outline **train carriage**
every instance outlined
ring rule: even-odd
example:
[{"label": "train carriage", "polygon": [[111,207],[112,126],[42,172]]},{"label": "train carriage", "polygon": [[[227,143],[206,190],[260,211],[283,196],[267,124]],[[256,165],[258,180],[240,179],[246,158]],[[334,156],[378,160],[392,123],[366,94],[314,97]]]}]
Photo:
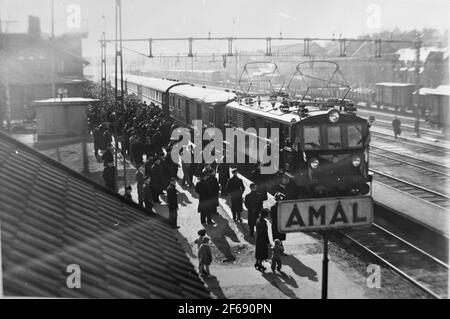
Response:
[{"label": "train carriage", "polygon": [[[218,90],[175,81],[137,77],[127,77],[127,88],[134,84],[133,89],[142,92],[141,99],[161,106],[174,121],[185,127],[191,127],[193,120],[202,120],[204,130],[208,127],[220,128],[226,137],[225,129],[230,127],[243,131],[252,128],[278,129],[279,136],[256,137],[264,140],[265,146],[275,142],[280,150],[280,167],[284,185],[294,180],[298,197],[317,197],[351,195],[364,195],[369,192],[371,179],[368,168],[369,125],[366,120],[355,115],[353,107],[347,107],[341,104],[348,102],[334,99],[316,101],[296,102],[286,106],[284,99],[271,97],[263,98],[243,98],[227,90]],[[247,138],[244,145],[235,148],[237,153],[245,153],[245,164],[258,162],[259,158],[250,159],[249,143]]]}]

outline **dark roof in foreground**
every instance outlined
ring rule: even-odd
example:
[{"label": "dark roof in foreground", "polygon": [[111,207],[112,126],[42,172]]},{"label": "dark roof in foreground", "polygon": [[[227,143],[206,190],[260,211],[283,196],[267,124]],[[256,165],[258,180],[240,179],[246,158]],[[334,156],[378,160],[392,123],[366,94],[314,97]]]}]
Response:
[{"label": "dark roof in foreground", "polygon": [[[210,296],[175,236],[174,232],[162,218],[148,216],[136,205],[125,202],[120,195],[114,193],[0,132],[0,209],[2,265],[3,271],[3,296],[10,296],[110,298],[206,298]],[[76,264],[81,267],[81,289],[69,289],[65,283],[70,273],[66,273],[67,265]]]}]

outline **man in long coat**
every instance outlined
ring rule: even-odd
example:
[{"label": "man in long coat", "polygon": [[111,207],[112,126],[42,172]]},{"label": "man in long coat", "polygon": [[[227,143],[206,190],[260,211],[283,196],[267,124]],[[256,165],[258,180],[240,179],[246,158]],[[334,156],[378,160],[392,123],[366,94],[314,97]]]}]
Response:
[{"label": "man in long coat", "polygon": [[263,260],[268,259],[268,252],[270,244],[268,233],[268,228],[267,223],[265,219],[268,215],[267,210],[263,210],[260,215],[256,223],[256,229],[255,252],[255,257],[256,259],[255,268],[260,271],[264,271],[266,268],[262,264]]},{"label": "man in long coat", "polygon": [[276,193],[275,195],[275,199],[276,203],[271,207],[270,211],[270,215],[272,223],[271,225],[272,231],[272,236],[273,240],[278,239],[282,241],[286,240],[286,234],[278,232],[278,204],[283,198],[282,194],[280,193]]},{"label": "man in long coat", "polygon": [[138,201],[140,206],[143,207],[144,201],[144,186],[145,176],[142,170],[141,166],[137,166],[137,169],[135,175],[136,180],[137,184]]},{"label": "man in long coat", "polygon": [[209,224],[214,224],[212,221],[210,207],[210,201],[211,195],[208,184],[206,175],[201,175],[201,180],[197,183],[195,187],[195,191],[199,194],[199,200],[198,211],[200,214],[200,219],[202,224],[208,223]]},{"label": "man in long coat", "polygon": [[219,163],[217,170],[218,170],[218,180],[221,187],[221,195],[224,196],[227,194],[226,187],[227,184],[230,178],[230,168],[228,163],[225,163],[225,159],[223,159],[223,162]]},{"label": "man in long coat", "polygon": [[179,226],[177,226],[177,218],[178,202],[177,197],[176,182],[175,178],[171,178],[170,183],[170,184],[167,189],[167,203],[169,211],[169,221],[170,225],[174,228],[179,228]]},{"label": "man in long coat", "polygon": [[261,200],[260,196],[256,191],[256,185],[251,183],[250,188],[250,193],[246,195],[245,200],[245,205],[247,209],[248,213],[248,219],[249,233],[250,237],[254,237],[254,230],[258,216],[261,211],[260,208],[261,204]]},{"label": "man in long coat", "polygon": [[242,208],[242,195],[245,189],[243,182],[237,175],[237,168],[232,171],[233,176],[228,182],[226,187],[226,191],[230,194],[231,202],[231,208],[233,216],[234,221],[238,220],[238,221],[242,222],[241,216]]}]

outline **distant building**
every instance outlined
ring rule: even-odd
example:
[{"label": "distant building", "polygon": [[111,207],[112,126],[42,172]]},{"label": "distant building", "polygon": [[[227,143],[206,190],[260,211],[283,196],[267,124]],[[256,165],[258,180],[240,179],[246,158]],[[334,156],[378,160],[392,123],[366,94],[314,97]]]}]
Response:
[{"label": "distant building", "polygon": [[[421,86],[434,88],[442,84],[448,84],[449,82],[448,66],[449,60],[448,48],[428,47],[423,47],[420,51],[420,82]],[[414,83],[415,79],[416,54],[416,50],[411,48],[402,48],[396,52],[398,59],[398,66],[395,70],[398,82],[410,82]]]},{"label": "distant building", "polygon": [[55,76],[52,82],[52,50],[51,39],[42,35],[40,31],[40,23],[39,18],[29,16],[28,33],[0,33],[0,52],[2,56],[0,64],[2,79],[0,87],[0,120],[4,120],[6,86],[9,88],[11,111],[11,119],[34,118],[34,112],[31,103],[35,100],[51,98],[52,83],[54,80],[56,90],[62,95],[69,97],[82,97],[82,88],[86,80],[83,74],[83,67],[89,63],[82,56],[82,39],[87,37],[87,33],[72,33],[59,36],[54,38],[55,48]]}]

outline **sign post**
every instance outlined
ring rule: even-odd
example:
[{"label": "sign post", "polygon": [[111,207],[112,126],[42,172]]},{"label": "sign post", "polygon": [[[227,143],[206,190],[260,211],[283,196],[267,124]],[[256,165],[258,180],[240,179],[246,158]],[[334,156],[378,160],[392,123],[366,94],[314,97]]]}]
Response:
[{"label": "sign post", "polygon": [[328,239],[329,231],[335,229],[350,228],[370,225],[373,221],[373,199],[369,196],[353,196],[351,197],[322,198],[282,201],[278,203],[278,231],[282,233],[297,232],[321,232],[323,239],[322,285],[322,299],[327,299],[328,293]]},{"label": "sign post", "polygon": [[323,242],[323,253],[322,274],[322,299],[327,299],[328,287],[328,260],[329,262],[328,255],[328,234],[326,231],[322,232]]}]

